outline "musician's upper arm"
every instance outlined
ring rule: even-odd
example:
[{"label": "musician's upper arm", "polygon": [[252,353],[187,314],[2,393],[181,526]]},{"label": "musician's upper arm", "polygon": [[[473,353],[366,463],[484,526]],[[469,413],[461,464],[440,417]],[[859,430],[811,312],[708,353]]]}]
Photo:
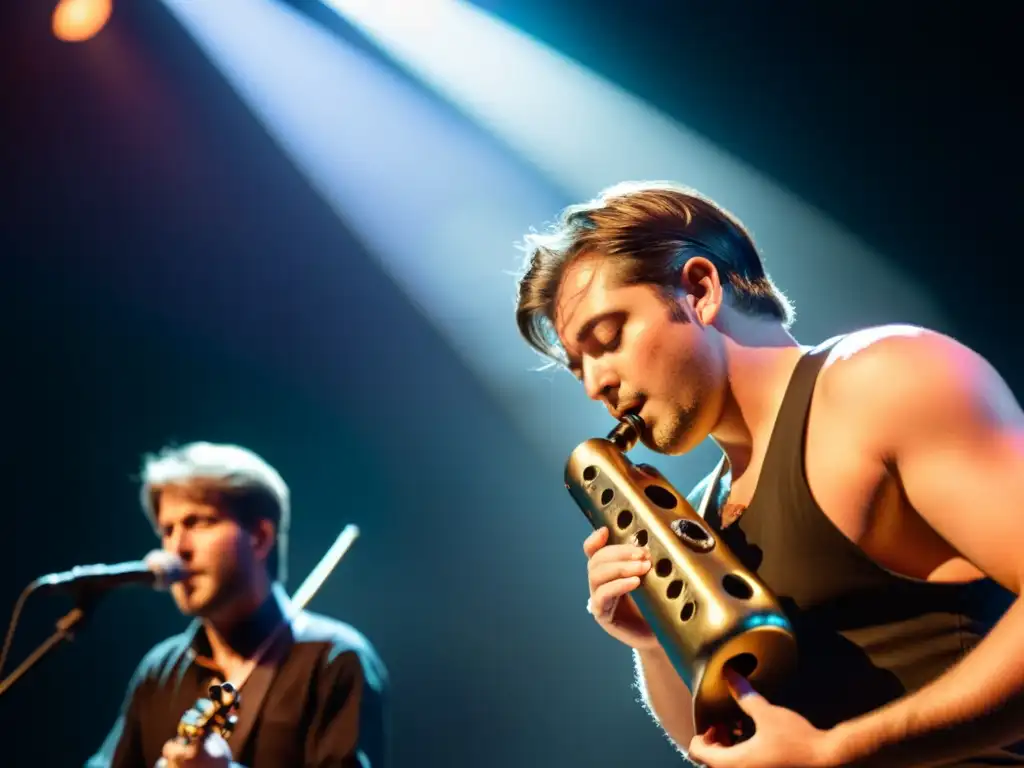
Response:
[{"label": "musician's upper arm", "polygon": [[116,768],[141,764],[143,758],[141,738],[135,694],[135,689],[130,687],[121,710],[98,751],[87,760],[84,768]]},{"label": "musician's upper arm", "polygon": [[113,726],[107,734],[99,750],[86,761],[85,768],[113,768],[115,755],[122,740],[124,732],[125,716],[122,714],[117,717]]},{"label": "musician's upper arm", "polygon": [[85,768],[117,768],[140,765],[144,759],[142,745],[139,710],[145,693],[146,684],[162,659],[166,657],[169,644],[165,641],[152,648],[137,665],[127,687],[118,715],[98,751],[89,758],[85,764]]},{"label": "musician's upper arm", "polygon": [[310,741],[307,751],[311,768],[337,767],[382,768],[388,765],[389,733],[388,682],[385,666],[367,641],[357,650],[350,648],[339,648],[326,659],[321,686],[322,694],[318,703],[318,711],[309,735]]},{"label": "musician's upper arm", "polygon": [[1017,512],[1017,500],[1024,495],[1024,413],[1006,383],[983,357],[965,346],[938,333],[919,331],[884,335],[838,363],[831,382],[852,423],[857,425],[856,438],[866,453],[898,474],[903,492],[915,511],[963,557],[1008,589],[1019,594],[1024,583],[1024,563],[1018,543],[1024,536],[1024,517]]}]

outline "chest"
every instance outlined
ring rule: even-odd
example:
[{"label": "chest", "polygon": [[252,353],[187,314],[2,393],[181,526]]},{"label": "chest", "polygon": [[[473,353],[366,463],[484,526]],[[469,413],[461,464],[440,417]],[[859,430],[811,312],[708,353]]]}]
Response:
[{"label": "chest", "polygon": [[764,563],[774,579],[794,591],[793,578],[806,579],[809,575],[794,563],[808,563],[823,585],[825,575],[841,567],[868,580],[880,569],[915,579],[940,581],[973,578],[976,574],[910,505],[902,491],[898,472],[862,446],[844,437],[854,432],[842,416],[811,405],[802,445],[773,445],[757,455],[736,479],[724,478],[717,497],[720,523],[725,530],[736,527],[731,536],[741,539],[740,545],[756,547],[755,559]]},{"label": "chest", "polygon": [[[766,465],[765,451],[755,455],[741,473],[733,477],[728,474],[722,479],[717,501],[722,526],[727,528],[746,516],[749,510],[760,510],[767,507],[792,507],[802,480],[811,501],[838,532],[852,543],[863,547],[873,539],[872,532],[877,523],[884,523],[890,528],[904,512],[897,487],[887,475],[881,462],[874,463],[853,447],[823,436],[817,439],[809,427],[802,457],[787,455],[786,446],[773,446],[777,452]],[[768,513],[774,517],[785,513],[785,508]],[[796,452],[800,447],[793,445],[790,451]]]},{"label": "chest", "polygon": [[[297,654],[281,664],[262,691],[249,690],[245,685],[240,691],[239,725],[229,742],[236,762],[254,768],[303,764],[313,707],[313,691],[310,683],[315,674],[312,664]],[[210,685],[223,679],[219,670],[194,662],[188,663],[183,660],[174,671],[148,690],[144,706],[139,708],[138,721],[142,748],[147,764],[152,765],[158,760],[165,743],[174,737],[183,714],[208,694]],[[251,724],[242,729],[243,720],[252,720]],[[234,737],[243,733],[242,741]]]}]

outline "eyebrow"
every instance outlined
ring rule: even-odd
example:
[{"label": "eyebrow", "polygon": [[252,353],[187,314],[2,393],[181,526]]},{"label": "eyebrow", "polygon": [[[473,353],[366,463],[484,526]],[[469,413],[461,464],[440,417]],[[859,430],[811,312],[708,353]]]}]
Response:
[{"label": "eyebrow", "polygon": [[162,521],[157,517],[157,525],[162,528],[166,528],[176,522],[189,518],[217,518],[221,517],[221,512],[214,507],[207,508],[205,507],[191,507],[179,518],[172,521]]}]

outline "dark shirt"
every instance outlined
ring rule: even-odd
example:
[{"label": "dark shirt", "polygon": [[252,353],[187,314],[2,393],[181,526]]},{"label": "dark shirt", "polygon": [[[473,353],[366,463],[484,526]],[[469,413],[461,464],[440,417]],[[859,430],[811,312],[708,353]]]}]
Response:
[{"label": "dark shirt", "polygon": [[[877,709],[918,690],[950,669],[978,644],[1013,601],[1014,595],[988,577],[965,583],[936,583],[901,576],[878,565],[831,522],[810,491],[804,469],[806,426],[816,379],[831,345],[825,344],[803,356],[794,372],[777,415],[753,498],[738,519],[729,522],[723,512],[729,484],[724,476],[712,497],[705,518],[749,570],[755,573],[779,599],[795,628],[799,650],[798,668],[785,685],[773,693],[773,702],[798,712],[822,729]],[[951,764],[960,767],[1024,765],[1024,743],[980,752]]]},{"label": "dark shirt", "polygon": [[[270,683],[247,738],[240,744],[229,738],[236,763],[249,768],[382,768],[387,765],[388,729],[387,670],[369,641],[350,625],[304,611],[292,622],[291,640]],[[99,751],[87,761],[86,768],[153,768],[166,742],[175,737],[181,716],[208,693],[210,683],[225,679],[208,659],[210,652],[203,626],[197,621],[179,634],[160,642],[145,655],[131,680],[121,713]],[[238,651],[251,653],[281,621],[283,604],[279,591],[228,640]],[[242,685],[239,718],[243,717],[247,688]]]}]

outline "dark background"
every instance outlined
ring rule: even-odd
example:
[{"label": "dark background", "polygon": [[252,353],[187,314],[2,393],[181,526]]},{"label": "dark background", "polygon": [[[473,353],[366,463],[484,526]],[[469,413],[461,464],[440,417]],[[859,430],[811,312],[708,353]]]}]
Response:
[{"label": "dark background", "polygon": [[[635,701],[628,654],[594,628],[583,608],[582,521],[578,538],[545,536],[544,519],[563,507],[558,468],[542,465],[472,374],[377,267],[280,151],[160,4],[146,0],[117,2],[104,47],[60,45],[49,33],[50,3],[20,1],[5,9],[0,51],[3,208],[0,297],[7,430],[3,443],[4,561],[0,602],[10,606],[31,578],[77,564],[135,559],[155,544],[138,509],[132,479],[143,454],[173,440],[225,440],[252,447],[277,466],[294,490],[293,589],[348,521],[364,532],[312,606],[355,624],[374,641],[393,674],[397,766],[672,765],[678,759]],[[576,0],[477,2],[653,103],[813,204],[897,262],[936,298],[959,337],[992,360],[1019,394],[1024,384],[1018,349],[1019,246],[1012,230],[1020,200],[1019,122],[1010,118],[1019,92],[1010,8],[991,3],[613,3]],[[108,597],[76,643],[63,647],[0,700],[6,766],[80,765],[107,732],[136,661],[152,644],[182,625],[168,600],[128,590]],[[44,637],[67,604],[40,596],[27,605],[7,671]],[[96,82],[76,60],[114,50],[127,63],[110,83]],[[566,563],[580,566],[568,585]]]}]

